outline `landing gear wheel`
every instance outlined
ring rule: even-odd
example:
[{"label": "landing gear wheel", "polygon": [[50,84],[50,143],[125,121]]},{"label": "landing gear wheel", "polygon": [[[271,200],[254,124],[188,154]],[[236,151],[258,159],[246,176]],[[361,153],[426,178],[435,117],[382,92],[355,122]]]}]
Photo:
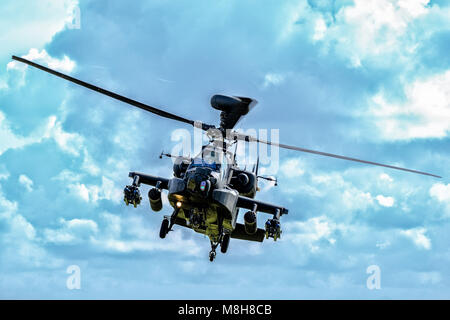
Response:
[{"label": "landing gear wheel", "polygon": [[216,256],[216,252],[214,251],[210,251],[209,255],[209,259],[212,263],[213,262]]},{"label": "landing gear wheel", "polygon": [[221,244],[221,251],[222,253],[226,253],[229,245],[230,240],[230,236],[229,234],[225,234],[223,237]]},{"label": "landing gear wheel", "polygon": [[163,219],[160,230],[160,238],[164,239],[166,236],[169,230],[169,220],[167,219]]}]

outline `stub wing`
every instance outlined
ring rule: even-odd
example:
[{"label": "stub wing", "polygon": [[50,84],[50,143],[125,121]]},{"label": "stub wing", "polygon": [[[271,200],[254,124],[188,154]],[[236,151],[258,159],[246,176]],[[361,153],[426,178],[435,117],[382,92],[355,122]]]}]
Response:
[{"label": "stub wing", "polygon": [[279,210],[280,215],[287,214],[288,214],[288,209],[287,209],[283,207],[268,203],[242,196],[239,196],[237,202],[236,207],[242,208],[250,210],[253,210],[256,204],[256,211],[259,212],[263,212],[271,214],[276,215],[278,210]]},{"label": "stub wing", "polygon": [[134,179],[135,177],[139,177],[138,183],[140,184],[144,184],[154,186],[156,186],[159,181],[160,183],[159,188],[168,190],[169,181],[170,179],[165,178],[161,177],[144,174],[136,172],[129,172],[129,177]]}]

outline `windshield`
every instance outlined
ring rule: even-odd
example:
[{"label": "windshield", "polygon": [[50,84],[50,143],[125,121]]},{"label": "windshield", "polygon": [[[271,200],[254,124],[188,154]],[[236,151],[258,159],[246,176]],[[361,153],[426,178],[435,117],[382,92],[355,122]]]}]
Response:
[{"label": "windshield", "polygon": [[215,171],[219,171],[220,169],[220,164],[218,164],[215,162],[210,163],[201,158],[195,158],[190,165],[189,168],[200,167],[208,167]]},{"label": "windshield", "polygon": [[200,155],[193,159],[189,167],[189,168],[200,167],[210,167],[213,171],[220,172],[222,168],[226,169],[228,161],[225,155],[222,151],[210,146],[206,146],[202,151]]}]

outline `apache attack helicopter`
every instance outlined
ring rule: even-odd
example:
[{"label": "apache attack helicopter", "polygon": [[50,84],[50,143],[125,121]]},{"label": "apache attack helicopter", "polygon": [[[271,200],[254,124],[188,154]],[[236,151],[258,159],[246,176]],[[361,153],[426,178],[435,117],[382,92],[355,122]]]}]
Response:
[{"label": "apache attack helicopter", "polygon": [[[162,207],[161,191],[167,189],[169,202],[174,212],[169,216],[164,216],[160,230],[160,237],[164,239],[175,224],[186,227],[209,237],[211,245],[209,256],[210,261],[215,261],[216,249],[220,244],[221,253],[226,253],[231,238],[261,242],[265,239],[272,238],[276,241],[282,234],[280,222],[281,216],[287,214],[289,210],[281,206],[272,204],[254,199],[258,190],[258,179],[272,180],[276,183],[276,179],[258,175],[258,161],[252,170],[241,169],[236,162],[236,149],[233,153],[230,148],[239,141],[262,143],[288,149],[410,172],[440,178],[436,175],[424,172],[368,161],[263,140],[233,130],[235,124],[255,106],[256,100],[246,97],[214,95],[211,100],[211,106],[220,111],[220,127],[190,120],[106,90],[19,57],[14,56],[11,58],[110,97],[166,118],[185,123],[206,131],[210,141],[202,147],[201,153],[193,158],[161,153],[160,158],[164,156],[175,158],[172,178],[166,178],[130,171],[129,176],[134,181],[124,189],[124,200],[127,205],[131,204],[135,207],[141,203],[142,198],[139,189],[141,184],[152,186],[148,194],[150,204],[152,211],[160,211]],[[263,212],[273,216],[266,221],[264,229],[257,227],[257,212]],[[239,209],[249,210],[243,216],[244,224],[237,223]]]}]

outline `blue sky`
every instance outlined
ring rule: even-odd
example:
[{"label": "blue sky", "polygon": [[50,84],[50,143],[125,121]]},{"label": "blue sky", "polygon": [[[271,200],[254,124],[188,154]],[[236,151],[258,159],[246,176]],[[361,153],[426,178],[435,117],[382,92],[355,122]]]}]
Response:
[{"label": "blue sky", "polygon": [[[450,254],[448,229],[450,225],[450,90],[450,8],[447,1],[409,0],[329,1],[197,1],[33,1],[1,1],[0,16],[0,298],[119,298],[206,299],[399,298],[450,298]],[[164,240],[157,238],[162,215],[171,213],[167,206],[161,213],[152,213],[146,201],[136,210],[122,203],[122,189],[129,181],[126,174],[133,170],[170,177],[171,161],[158,159],[159,151],[172,149],[171,133],[184,125],[142,112],[42,72],[10,62],[12,54],[23,56],[122,94],[178,114],[217,124],[219,113],[208,105],[211,94],[220,93],[253,97],[260,102],[239,125],[243,128],[280,129],[281,142],[431,172],[444,176],[439,179],[281,150],[278,188],[266,184],[256,197],[286,206],[291,212],[283,218],[284,235],[280,241],[258,244],[232,240],[227,256],[219,254],[214,264],[208,262],[209,240],[179,227]],[[81,290],[68,290],[66,268],[77,264],[81,271]],[[366,287],[368,266],[377,265],[381,271],[381,290],[371,290]],[[80,28],[71,28],[75,13],[80,12]],[[260,225],[267,218],[261,214]]]}]

